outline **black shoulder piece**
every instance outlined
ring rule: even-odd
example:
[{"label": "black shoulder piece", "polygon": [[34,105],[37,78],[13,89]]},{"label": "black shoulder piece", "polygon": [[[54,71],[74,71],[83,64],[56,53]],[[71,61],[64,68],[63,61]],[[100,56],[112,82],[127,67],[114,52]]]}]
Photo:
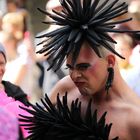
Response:
[{"label": "black shoulder piece", "polygon": [[6,91],[7,95],[15,99],[16,100],[17,100],[23,103],[24,105],[29,106],[29,102],[27,98],[27,94],[25,93],[24,92],[20,87],[16,85],[11,83],[12,82],[6,81],[3,80],[2,82],[5,88],[5,93]]},{"label": "black shoulder piece", "polygon": [[[97,110],[95,110],[92,114],[91,107],[92,100],[89,101],[85,115],[81,116],[81,102],[77,99],[73,101],[72,102],[70,107],[68,107],[67,98],[67,93],[63,98],[61,102],[58,94],[57,98],[57,102],[56,106],[53,105],[49,99],[47,95],[46,95],[44,101],[42,98],[41,101],[43,105],[44,106],[42,106],[37,103],[36,106],[32,106],[33,109],[26,108],[20,107],[25,110],[32,115],[28,116],[25,116],[21,114],[20,115],[20,119],[19,119],[22,123],[23,126],[25,126],[25,129],[28,130],[29,136],[28,138],[31,140],[109,140],[109,136],[112,124],[113,123],[107,124],[105,123],[106,119],[105,119],[107,112],[104,113],[101,118],[97,120]],[[111,140],[118,140],[118,137],[115,137],[115,138]]]}]

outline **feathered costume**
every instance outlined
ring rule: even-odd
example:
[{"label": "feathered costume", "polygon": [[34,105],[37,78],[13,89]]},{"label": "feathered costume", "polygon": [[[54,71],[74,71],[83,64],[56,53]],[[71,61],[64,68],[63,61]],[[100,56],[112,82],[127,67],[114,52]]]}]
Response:
[{"label": "feathered costume", "polygon": [[[36,53],[45,53],[45,55],[49,55],[49,57],[52,61],[50,66],[48,70],[54,66],[55,70],[59,69],[67,56],[71,53],[73,54],[73,63],[74,63],[79,54],[82,44],[85,40],[89,43],[91,48],[95,51],[98,56],[101,58],[99,48],[103,47],[120,57],[123,58],[120,54],[118,54],[110,44],[112,43],[116,43],[116,41],[112,39],[108,33],[123,33],[128,32],[134,34],[140,33],[138,32],[140,31],[121,30],[115,28],[115,25],[130,21],[132,18],[117,21],[113,21],[113,19],[127,13],[128,5],[124,2],[119,2],[119,0],[59,0],[62,7],[62,11],[60,12],[53,10],[52,9],[52,13],[38,9],[43,13],[50,17],[53,21],[43,22],[49,24],[59,25],[61,27],[55,30],[37,37],[40,38],[46,38],[38,44],[43,44],[43,48]],[[20,115],[20,121],[24,122],[23,126],[24,125],[30,134],[28,138],[32,140],[109,140],[109,135],[111,128],[111,124],[106,124],[105,121],[106,111],[98,121],[97,118],[97,110],[92,113],[91,108],[91,101],[89,102],[85,116],[81,116],[81,102],[77,99],[71,103],[71,107],[68,109],[67,100],[67,94],[63,98],[61,102],[58,95],[57,99],[57,103],[55,107],[46,95],[45,100],[41,100],[43,107],[38,104],[32,106],[33,109],[22,108],[31,114],[31,116],[26,116]],[[114,140],[118,140],[118,137],[115,137]]]},{"label": "feathered costume", "polygon": [[[78,98],[74,101],[72,101],[70,108],[68,107],[67,98],[67,94],[64,95],[62,101],[60,99],[58,94],[57,98],[57,102],[56,106],[53,105],[49,99],[47,95],[46,95],[44,100],[42,99],[41,101],[43,105],[44,106],[42,106],[37,103],[36,102],[36,106],[32,105],[32,109],[25,108],[21,107],[21,108],[25,110],[32,115],[28,116],[20,115],[20,121],[25,123],[22,125],[28,130],[29,136],[27,139],[32,140],[109,140],[109,135],[111,128],[112,124],[106,124],[105,121],[106,111],[98,121],[97,118],[97,110],[95,110],[92,114],[91,105],[92,100],[89,101],[86,112],[84,116],[82,116],[81,111],[81,103]],[[116,140],[119,138],[117,137],[113,139],[111,140]]]}]

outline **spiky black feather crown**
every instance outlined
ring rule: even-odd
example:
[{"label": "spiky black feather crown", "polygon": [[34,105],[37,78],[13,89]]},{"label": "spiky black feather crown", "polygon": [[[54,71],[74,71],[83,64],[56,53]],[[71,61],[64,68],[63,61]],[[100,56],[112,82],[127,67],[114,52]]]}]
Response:
[{"label": "spiky black feather crown", "polygon": [[[66,55],[67,57],[72,51],[73,53],[73,60],[75,61],[79,53],[83,41],[87,41],[95,52],[100,57],[99,47],[103,47],[120,57],[124,58],[116,52],[110,44],[109,42],[113,43],[117,42],[111,38],[108,33],[110,32],[121,33],[128,32],[136,34],[138,31],[123,30],[115,29],[115,25],[130,21],[132,18],[121,20],[115,21],[111,21],[111,20],[124,14],[127,13],[128,5],[124,2],[119,2],[119,0],[59,0],[62,7],[62,11],[60,12],[53,10],[52,9],[53,14],[50,13],[46,11],[44,11],[40,9],[39,10],[48,16],[52,19],[52,21],[44,22],[44,23],[52,25],[53,24],[58,25],[61,27],[60,28],[37,37],[40,38],[44,38],[44,37],[48,38],[48,39],[45,44],[43,48],[36,53],[47,53],[44,55],[49,55],[49,58],[52,58],[52,62],[48,70],[52,67],[55,67],[56,71],[60,67],[65,59]],[[46,41],[44,41],[40,43],[40,44],[45,42]]]},{"label": "spiky black feather crown", "polygon": [[[21,124],[28,130],[29,135],[27,139],[34,140],[109,140],[109,136],[112,124],[113,123],[107,124],[106,123],[106,112],[102,115],[100,119],[97,119],[97,111],[96,109],[93,113],[91,110],[91,106],[92,100],[89,101],[85,115],[82,115],[81,110],[81,102],[77,99],[73,101],[72,102],[70,108],[67,102],[67,95],[66,93],[63,97],[61,102],[58,94],[57,98],[57,102],[56,106],[53,105],[46,94],[45,99],[45,100],[40,99],[43,105],[43,106],[36,104],[36,106],[32,105],[33,109],[29,109],[21,107],[21,108],[25,110],[32,115],[30,116],[26,116],[20,115],[20,119],[19,120],[25,124]],[[111,140],[118,140],[118,137],[116,137]]]}]

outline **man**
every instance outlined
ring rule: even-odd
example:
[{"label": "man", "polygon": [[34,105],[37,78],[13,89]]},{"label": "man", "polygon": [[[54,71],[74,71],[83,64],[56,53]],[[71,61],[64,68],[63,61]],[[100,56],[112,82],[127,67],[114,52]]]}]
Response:
[{"label": "man", "polygon": [[[82,102],[83,110],[86,108],[89,98],[93,98],[93,107],[97,109],[98,111],[98,116],[99,118],[101,114],[106,111],[108,112],[107,117],[107,122],[112,122],[113,124],[111,133],[110,138],[114,136],[119,136],[120,140],[134,140],[132,139],[138,140],[140,137],[139,133],[140,131],[140,121],[139,117],[140,113],[139,109],[140,105],[140,101],[133,91],[130,89],[122,78],[118,69],[115,56],[109,52],[104,55],[107,55],[103,58],[99,58],[95,53],[88,45],[89,44],[85,43],[80,51],[80,53],[74,66],[72,65],[71,61],[71,57],[68,57],[67,62],[67,66],[69,67],[70,71],[70,76],[68,76],[59,81],[52,91],[52,102],[56,102],[53,100],[56,100],[56,95],[60,92],[61,96],[65,94],[66,90],[68,94],[68,99],[69,105],[73,99],[79,98]],[[111,89],[110,89],[108,95],[105,90],[105,86],[107,78],[108,73],[107,72],[107,68],[110,67],[110,66],[114,68],[114,78]]]},{"label": "man", "polygon": [[[98,112],[98,120],[104,112],[107,111],[106,122],[112,122],[113,124],[109,139],[113,139],[115,136],[119,136],[120,140],[140,140],[140,121],[139,117],[140,113],[139,109],[140,105],[140,102],[136,95],[128,86],[122,78],[119,71],[116,61],[116,56],[123,58],[123,57],[115,51],[113,43],[117,43],[109,36],[108,32],[128,32],[126,31],[120,31],[114,28],[114,24],[116,24],[129,21],[130,19],[114,22],[108,21],[114,18],[127,12],[127,7],[126,3],[118,3],[117,4],[118,0],[110,1],[75,0],[64,0],[60,1],[63,8],[62,12],[58,13],[56,10],[53,14],[39,10],[46,14],[54,20],[47,23],[61,25],[61,28],[48,33],[39,37],[49,37],[50,39],[38,53],[44,53],[49,54],[52,63],[49,68],[54,67],[56,70],[60,68],[63,61],[66,57],[66,64],[69,69],[69,76],[67,76],[58,82],[52,91],[51,98],[52,102],[57,104],[61,105],[57,97],[57,103],[56,102],[56,97],[59,92],[59,97],[63,100],[63,96],[67,91],[67,102],[65,101],[63,105],[67,108],[67,105],[73,109],[73,100],[79,99],[81,102],[81,109],[82,115],[86,114],[86,109],[88,105],[90,99],[92,99],[91,108],[93,113],[97,108]],[[35,116],[33,119],[37,119],[41,125],[41,119],[45,125],[44,117],[42,120],[42,116],[44,111],[38,107],[35,112],[31,113]],[[49,112],[51,115],[55,110],[51,108],[52,106],[48,100],[50,107],[46,107],[44,101],[43,103],[47,110],[46,117],[47,117],[46,122],[51,118],[48,117]],[[137,32],[129,31],[132,33],[136,33]],[[58,111],[62,109],[58,107]],[[37,122],[36,121],[32,123],[34,124]],[[61,128],[62,125],[58,126]]]}]

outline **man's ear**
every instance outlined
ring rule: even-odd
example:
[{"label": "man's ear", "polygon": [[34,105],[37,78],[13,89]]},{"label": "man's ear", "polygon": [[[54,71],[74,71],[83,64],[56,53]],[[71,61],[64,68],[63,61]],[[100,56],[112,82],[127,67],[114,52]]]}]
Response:
[{"label": "man's ear", "polygon": [[110,66],[110,65],[114,66],[115,64],[115,62],[116,60],[114,55],[111,54],[107,56],[108,65]]}]

